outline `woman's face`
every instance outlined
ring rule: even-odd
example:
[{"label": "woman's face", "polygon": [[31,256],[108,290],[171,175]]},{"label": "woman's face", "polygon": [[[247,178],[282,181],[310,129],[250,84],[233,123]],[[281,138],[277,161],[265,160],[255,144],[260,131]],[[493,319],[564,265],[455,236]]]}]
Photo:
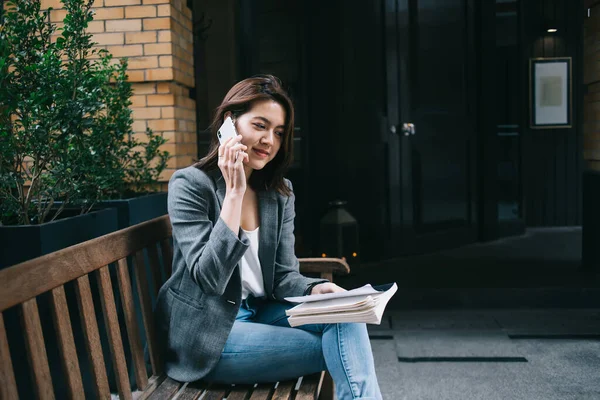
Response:
[{"label": "woman's face", "polygon": [[281,146],[285,132],[285,112],[282,106],[278,103],[272,100],[264,100],[255,103],[249,111],[238,117],[235,121],[235,126],[237,131],[242,137],[242,143],[247,146],[247,152],[250,160],[244,165],[254,170],[260,170],[275,157]]}]

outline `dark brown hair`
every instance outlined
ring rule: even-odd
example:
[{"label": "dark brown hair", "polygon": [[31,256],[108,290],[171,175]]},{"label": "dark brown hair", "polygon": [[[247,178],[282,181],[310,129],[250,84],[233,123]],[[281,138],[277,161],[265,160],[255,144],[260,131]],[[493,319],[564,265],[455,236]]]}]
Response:
[{"label": "dark brown hair", "polygon": [[294,111],[292,102],[283,88],[279,79],[271,75],[258,75],[239,82],[232,87],[216,110],[210,128],[212,138],[208,154],[193,166],[207,172],[218,168],[218,151],[219,143],[216,132],[224,121],[224,115],[229,111],[236,118],[249,111],[257,101],[273,100],[282,106],[285,111],[285,123],[281,146],[277,154],[263,169],[253,171],[248,184],[255,190],[275,190],[282,194],[290,196],[291,192],[284,181],[284,175],[292,162],[293,156]]}]

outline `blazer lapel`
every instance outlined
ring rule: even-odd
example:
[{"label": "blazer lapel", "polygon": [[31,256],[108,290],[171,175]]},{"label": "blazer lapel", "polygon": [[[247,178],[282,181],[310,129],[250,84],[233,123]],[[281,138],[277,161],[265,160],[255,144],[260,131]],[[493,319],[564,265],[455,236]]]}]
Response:
[{"label": "blazer lapel", "polygon": [[[217,198],[219,206],[219,215],[223,205],[223,203],[226,192],[226,183],[219,169],[212,172],[212,176],[216,186],[216,190]],[[239,284],[237,285],[228,285],[228,291],[230,286],[236,289],[230,289],[233,290],[231,296],[233,297],[241,295],[241,260],[237,265],[237,276]]]},{"label": "blazer lapel", "polygon": [[278,222],[278,213],[277,200],[273,191],[268,192],[260,191],[258,195],[260,225],[259,234],[259,259],[263,275],[263,279],[267,296],[272,296],[274,280],[274,269]]}]

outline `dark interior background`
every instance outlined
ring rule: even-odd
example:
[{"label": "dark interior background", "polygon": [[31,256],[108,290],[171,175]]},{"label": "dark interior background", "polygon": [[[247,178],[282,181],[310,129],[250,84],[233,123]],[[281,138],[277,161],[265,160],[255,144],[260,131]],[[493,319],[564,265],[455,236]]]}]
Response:
[{"label": "dark interior background", "polygon": [[[496,1],[442,0],[357,0],[350,5],[340,0],[321,2],[315,0],[199,1],[192,1],[195,24],[196,91],[199,137],[199,157],[205,154],[209,138],[206,128],[214,110],[232,83],[257,73],[273,73],[285,83],[296,104],[295,163],[288,176],[293,181],[297,198],[297,249],[299,256],[320,255],[319,222],[334,199],[346,200],[346,209],[358,220],[361,261],[371,261],[523,233],[526,227],[581,225],[582,126],[581,89],[583,17],[581,0],[500,0]],[[573,76],[573,127],[558,129],[531,129],[529,125],[529,59],[537,57],[572,57]],[[410,143],[400,133],[401,124],[415,117],[416,105],[443,97],[446,109],[452,109],[452,93],[457,91],[456,78],[462,73],[466,83],[456,100],[465,116],[459,130],[449,122],[447,132],[440,129],[428,134],[421,121]],[[432,219],[449,200],[433,204],[434,199],[456,199],[464,220],[434,226],[434,230],[419,229],[419,223]],[[411,64],[411,76],[401,75],[406,63]],[[554,26],[559,32],[550,35],[546,30]],[[421,164],[414,162],[419,153],[424,158]],[[413,112],[406,109],[409,96]],[[419,175],[430,181],[419,182]],[[389,129],[397,124],[396,134]]]}]

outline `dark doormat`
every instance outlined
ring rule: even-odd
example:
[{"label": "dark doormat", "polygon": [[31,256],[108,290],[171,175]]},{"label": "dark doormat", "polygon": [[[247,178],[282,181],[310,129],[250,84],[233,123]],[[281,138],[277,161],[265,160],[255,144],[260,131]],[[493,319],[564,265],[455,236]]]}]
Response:
[{"label": "dark doormat", "polygon": [[590,339],[597,338],[600,334],[600,310],[596,309],[546,309],[544,310],[499,310],[491,312],[500,327],[513,339],[539,338]]},{"label": "dark doormat", "polygon": [[420,331],[398,331],[394,333],[399,362],[527,362],[526,358],[522,356],[514,342],[503,332],[483,331],[476,332],[469,331],[434,330],[428,331],[418,330]]}]

